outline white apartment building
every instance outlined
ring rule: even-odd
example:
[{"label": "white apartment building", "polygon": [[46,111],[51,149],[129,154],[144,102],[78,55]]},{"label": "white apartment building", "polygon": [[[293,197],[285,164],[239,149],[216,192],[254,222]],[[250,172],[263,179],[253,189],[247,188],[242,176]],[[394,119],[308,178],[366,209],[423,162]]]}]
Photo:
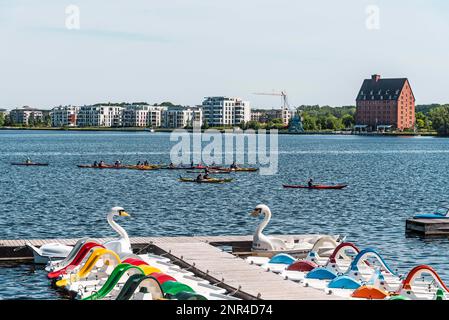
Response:
[{"label": "white apartment building", "polygon": [[6,109],[2,108],[0,108],[0,115],[1,113],[4,117],[5,116],[9,114],[9,111]]},{"label": "white apartment building", "polygon": [[126,105],[123,114],[123,125],[130,127],[147,127],[145,126],[154,127],[161,127],[162,123],[162,119],[163,113],[167,108],[166,107],[145,105]]},{"label": "white apartment building", "polygon": [[51,118],[51,123],[52,127],[59,127],[68,126],[72,127],[77,125],[77,120],[78,114],[80,107],[74,106],[61,106],[53,108],[50,114]]},{"label": "white apartment building", "polygon": [[93,126],[96,127],[117,127],[123,125],[123,114],[124,108],[121,106],[112,105],[114,106],[102,105],[93,105],[89,106],[84,106],[80,107],[77,119],[77,125],[81,127]]},{"label": "white apartment building", "polygon": [[206,97],[202,104],[205,119],[209,126],[234,126],[238,125],[242,122],[247,122],[251,120],[251,113],[249,101],[244,101],[239,98],[231,98],[218,96],[216,97]]},{"label": "white apartment building", "polygon": [[263,112],[257,111],[251,111],[251,121],[252,121],[260,122],[262,117],[263,118],[265,114]]},{"label": "white apartment building", "polygon": [[163,112],[164,118],[164,127],[169,128],[183,128],[187,126],[197,126],[201,127],[203,120],[203,112],[201,108],[185,107],[169,107]]},{"label": "white apartment building", "polygon": [[269,119],[276,119],[274,118],[282,119],[284,125],[288,125],[290,120],[291,119],[294,112],[289,110],[288,108],[283,108],[279,109],[276,109],[268,110],[267,109],[266,114]]},{"label": "white apartment building", "polygon": [[30,120],[33,119],[33,121],[38,121],[42,120],[44,116],[44,111],[40,110],[26,106],[24,106],[24,107],[11,110],[9,115],[11,123],[14,124],[28,125],[30,124]]}]

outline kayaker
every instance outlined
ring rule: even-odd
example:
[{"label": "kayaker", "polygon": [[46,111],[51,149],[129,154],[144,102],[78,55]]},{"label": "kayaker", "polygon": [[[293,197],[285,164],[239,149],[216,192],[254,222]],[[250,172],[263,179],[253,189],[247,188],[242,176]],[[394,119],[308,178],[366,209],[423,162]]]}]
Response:
[{"label": "kayaker", "polygon": [[191,166],[193,169],[194,165],[194,162],[192,160],[191,162]]},{"label": "kayaker", "polygon": [[172,162],[169,164],[169,168],[175,168],[174,164]]},{"label": "kayaker", "polygon": [[120,160],[116,160],[115,162],[115,166],[118,167],[122,164],[121,163]]},{"label": "kayaker", "polygon": [[206,172],[203,178],[206,179],[210,179],[209,172]]},{"label": "kayaker", "polygon": [[196,177],[196,181],[198,182],[204,180],[204,178],[202,174],[201,173]]},{"label": "kayaker", "polygon": [[235,161],[234,160],[230,167],[232,169],[237,169],[237,166]]},{"label": "kayaker", "polygon": [[103,167],[105,164],[103,160],[102,159],[99,163],[99,167]]},{"label": "kayaker", "polygon": [[144,162],[144,166],[149,166],[149,163],[146,159]]},{"label": "kayaker", "polygon": [[313,187],[313,180],[311,177],[308,182],[308,187],[311,188]]},{"label": "kayaker", "polygon": [[208,167],[205,167],[204,171],[205,169],[205,175],[208,175],[210,172]]},{"label": "kayaker", "polygon": [[97,161],[94,161],[93,166],[93,167],[97,167],[98,165]]},{"label": "kayaker", "polygon": [[31,159],[28,157],[27,156],[26,163],[28,164],[32,163]]},{"label": "kayaker", "polygon": [[141,162],[139,160],[136,165],[139,166],[141,165]]}]

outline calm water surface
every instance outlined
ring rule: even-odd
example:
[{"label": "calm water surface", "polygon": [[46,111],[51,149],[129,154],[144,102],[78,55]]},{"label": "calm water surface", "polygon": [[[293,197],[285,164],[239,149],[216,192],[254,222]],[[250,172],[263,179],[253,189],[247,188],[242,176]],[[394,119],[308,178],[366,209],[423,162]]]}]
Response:
[{"label": "calm water surface", "polygon": [[[104,218],[111,206],[121,205],[133,216],[119,221],[131,236],[215,235],[240,234],[252,234],[258,222],[247,215],[258,203],[265,203],[272,209],[273,218],[265,233],[318,233],[343,234],[361,247],[369,246],[378,249],[389,263],[403,273],[418,264],[430,264],[449,282],[449,240],[427,240],[404,236],[405,218],[419,212],[431,212],[438,204],[449,200],[449,139],[427,138],[336,136],[279,136],[279,173],[273,177],[250,173],[237,174],[233,183],[218,185],[199,185],[176,182],[179,172],[168,171],[98,170],[78,169],[76,165],[101,160],[112,162],[119,159],[126,163],[148,160],[152,163],[168,163],[170,149],[177,142],[171,142],[169,133],[53,132],[0,131],[0,183],[2,215],[0,222],[0,239],[115,236]],[[0,298],[64,298],[61,294],[50,288],[44,271],[31,265],[0,264]],[[290,190],[282,189],[282,183],[304,183],[310,176],[321,183],[348,183],[349,187],[341,191]],[[22,161],[27,155],[37,162],[50,162],[50,167],[30,167],[10,166],[11,162]]]}]

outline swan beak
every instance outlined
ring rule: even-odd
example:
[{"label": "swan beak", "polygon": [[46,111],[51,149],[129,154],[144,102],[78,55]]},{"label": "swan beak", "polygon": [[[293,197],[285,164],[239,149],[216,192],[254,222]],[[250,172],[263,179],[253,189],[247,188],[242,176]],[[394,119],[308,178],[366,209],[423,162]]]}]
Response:
[{"label": "swan beak", "polygon": [[261,211],[259,210],[261,209],[256,209],[252,211],[249,215],[252,217],[258,217]]},{"label": "swan beak", "polygon": [[56,282],[56,286],[59,287],[63,287],[67,286],[67,280],[65,279],[61,279],[63,280],[59,280]]},{"label": "swan beak", "polygon": [[122,216],[129,217],[130,215],[125,211],[123,210],[119,212],[119,215]]}]

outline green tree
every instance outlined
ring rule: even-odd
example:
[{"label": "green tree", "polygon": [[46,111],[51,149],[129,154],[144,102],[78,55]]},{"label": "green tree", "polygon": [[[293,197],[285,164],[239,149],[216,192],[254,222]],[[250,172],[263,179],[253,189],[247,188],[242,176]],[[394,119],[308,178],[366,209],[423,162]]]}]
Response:
[{"label": "green tree", "polygon": [[419,130],[427,129],[426,128],[426,122],[422,119],[416,119],[416,124]]},{"label": "green tree", "polygon": [[5,124],[5,114],[1,112],[0,113],[0,127],[4,126]]},{"label": "green tree", "polygon": [[354,116],[350,114],[346,114],[342,116],[341,121],[345,128],[351,128],[355,123]]},{"label": "green tree", "polygon": [[430,118],[423,112],[417,112],[415,116],[416,120],[416,124],[419,130],[427,130],[431,129],[432,126]]},{"label": "green tree", "polygon": [[444,105],[430,110],[429,115],[430,118],[432,122],[432,126],[434,130],[436,130],[438,134],[444,136],[448,136],[449,134],[449,105]]},{"label": "green tree", "polygon": [[239,127],[242,131],[243,130],[247,129],[247,123],[244,122],[246,121],[242,121],[239,123]]},{"label": "green tree", "polygon": [[274,124],[283,124],[283,120],[280,118],[275,118],[270,121]]},{"label": "green tree", "polygon": [[255,121],[251,121],[247,122],[247,128],[257,130],[261,128],[261,124],[259,122]]},{"label": "green tree", "polygon": [[311,115],[307,112],[303,112],[302,115],[302,121],[304,130],[309,131],[313,131],[318,130],[317,120],[318,120],[316,116],[313,116]]}]

